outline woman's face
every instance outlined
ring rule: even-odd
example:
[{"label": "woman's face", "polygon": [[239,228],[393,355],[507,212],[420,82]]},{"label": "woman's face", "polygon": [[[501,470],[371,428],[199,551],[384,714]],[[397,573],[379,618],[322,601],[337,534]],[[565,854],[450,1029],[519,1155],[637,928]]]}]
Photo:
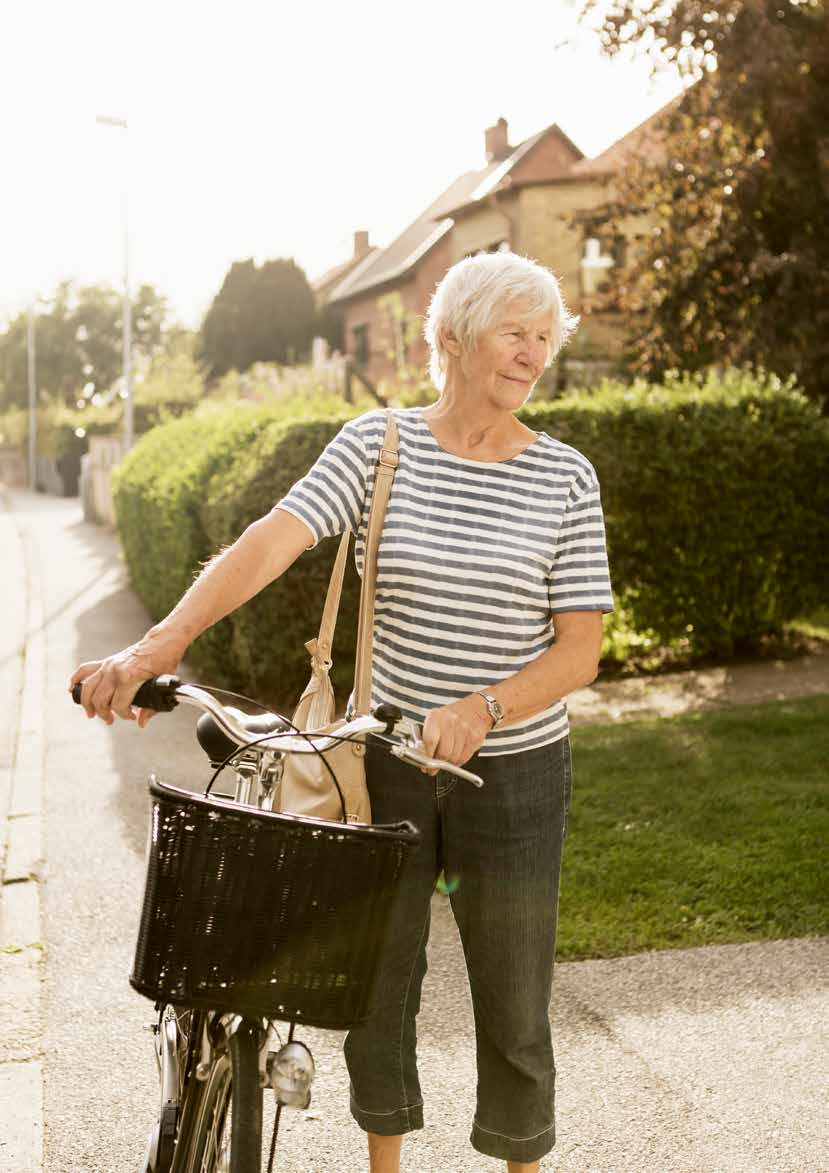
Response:
[{"label": "woman's face", "polygon": [[529,318],[519,302],[507,306],[496,324],[479,337],[477,348],[473,351],[461,351],[460,358],[461,368],[466,381],[495,407],[511,411],[517,410],[529,397],[535,383],[545,368],[551,349],[551,313]]}]

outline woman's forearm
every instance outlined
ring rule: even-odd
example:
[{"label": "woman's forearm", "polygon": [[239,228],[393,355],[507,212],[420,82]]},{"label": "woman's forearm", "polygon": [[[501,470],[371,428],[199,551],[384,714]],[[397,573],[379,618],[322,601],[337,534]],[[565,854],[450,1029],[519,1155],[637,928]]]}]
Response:
[{"label": "woman's forearm", "polygon": [[248,526],[234,544],[221,552],[208,563],[173,610],[143,638],[146,642],[167,647],[181,654],[203,632],[247,601],[281,575],[313,540],[307,527],[295,517],[282,510],[276,510]]},{"label": "woman's forearm", "polygon": [[[575,689],[591,682],[596,675],[602,640],[602,615],[597,612],[571,612],[555,616],[556,643],[517,673],[487,689],[505,710],[500,727],[511,725],[534,716]],[[423,741],[429,755],[463,764],[480,748],[491,728],[492,721],[484,696],[473,693],[449,705],[433,710],[427,715],[423,728]]]},{"label": "woman's forearm", "polygon": [[504,709],[503,726],[528,719],[576,689],[591,683],[597,672],[602,636],[602,615],[596,612],[573,612],[558,618],[556,643],[545,652],[513,676],[488,689]]},{"label": "woman's forearm", "polygon": [[[89,661],[79,666],[70,680],[69,687],[83,682],[82,704],[89,717],[99,716],[111,725],[115,714],[130,721],[135,718],[132,701],[140,684],[151,676],[175,671],[185,651],[197,636],[249,599],[284,572],[313,541],[310,531],[303,523],[283,510],[277,509],[247,528],[238,540],[209,563],[170,614],[133,645],[102,660]],[[143,726],[151,716],[151,710],[141,710],[139,721]]]}]

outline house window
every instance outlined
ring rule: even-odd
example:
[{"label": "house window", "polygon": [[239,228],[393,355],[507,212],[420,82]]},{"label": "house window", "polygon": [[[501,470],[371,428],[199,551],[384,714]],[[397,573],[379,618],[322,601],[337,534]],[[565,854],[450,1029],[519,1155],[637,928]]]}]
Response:
[{"label": "house window", "polygon": [[582,297],[589,297],[597,293],[607,281],[610,271],[616,264],[615,258],[608,249],[606,242],[597,235],[587,235],[584,242],[584,249],[581,261],[581,275]]},{"label": "house window", "polygon": [[615,235],[609,245],[609,251],[613,258],[614,266],[618,269],[624,268],[627,262],[627,239],[622,235]]},{"label": "house window", "polygon": [[362,324],[353,328],[354,353],[355,362],[359,366],[364,366],[368,365],[370,353],[369,350],[369,329],[368,324]]}]

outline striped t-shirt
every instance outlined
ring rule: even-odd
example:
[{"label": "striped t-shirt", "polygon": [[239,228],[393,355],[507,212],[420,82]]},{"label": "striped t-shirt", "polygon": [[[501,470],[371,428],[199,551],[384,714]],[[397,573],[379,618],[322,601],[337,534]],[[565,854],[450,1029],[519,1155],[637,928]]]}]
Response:
[{"label": "striped t-shirt", "polygon": [[[379,546],[372,673],[372,705],[392,701],[408,716],[422,722],[427,712],[512,676],[554,644],[554,614],[579,610],[613,610],[598,482],[593,467],[579,452],[543,433],[519,455],[501,463],[472,460],[446,453],[433,436],[420,408],[394,410],[400,438],[399,460]],[[356,564],[362,576],[366,530],[378,456],[385,432],[385,411],[373,411],[345,424],[309,471],[277,505],[306,523],[317,541],[350,530],[356,534]],[[513,753],[555,741],[568,733],[566,702],[562,699],[532,717],[490,732],[479,752],[484,756]]]}]

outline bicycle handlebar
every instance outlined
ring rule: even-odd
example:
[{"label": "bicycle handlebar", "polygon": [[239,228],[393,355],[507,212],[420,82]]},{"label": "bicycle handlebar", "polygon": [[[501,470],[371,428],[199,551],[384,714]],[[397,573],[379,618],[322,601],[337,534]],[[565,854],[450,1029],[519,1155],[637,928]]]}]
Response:
[{"label": "bicycle handlebar", "polygon": [[[170,712],[177,706],[177,690],[182,683],[179,678],[173,675],[167,674],[153,677],[141,684],[133,699],[133,705],[137,707],[151,709],[158,712]],[[81,704],[81,697],[83,682],[78,682],[73,686],[71,693],[73,701],[77,704]]]},{"label": "bicycle handlebar", "polygon": [[[228,709],[205,690],[184,682],[174,675],[161,675],[144,682],[139,688],[132,702],[135,706],[163,712],[170,712],[180,703],[189,704],[210,714],[224,733],[239,746],[286,753],[320,753],[332,748],[343,740],[376,734],[394,743],[388,747],[394,756],[413,765],[446,772],[470,782],[480,788],[484,783],[479,776],[445,760],[430,757],[423,751],[419,728],[416,723],[403,717],[394,705],[381,705],[371,714],[356,717],[330,734],[318,732],[288,733],[277,731],[268,736],[252,734],[244,728]],[[82,683],[77,683],[72,690],[72,698],[77,704],[81,703]]]}]

